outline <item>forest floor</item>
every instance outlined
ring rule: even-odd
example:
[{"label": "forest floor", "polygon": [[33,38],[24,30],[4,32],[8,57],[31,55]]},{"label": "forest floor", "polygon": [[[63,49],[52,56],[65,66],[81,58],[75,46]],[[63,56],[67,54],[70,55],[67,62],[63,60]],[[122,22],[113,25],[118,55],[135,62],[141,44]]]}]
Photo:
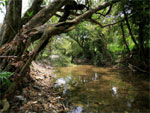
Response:
[{"label": "forest floor", "polygon": [[[63,97],[62,99],[53,89],[53,85],[52,81],[53,81],[52,75],[53,71],[53,68],[44,64],[32,62],[32,65],[30,71],[30,76],[32,80],[32,82],[26,79],[24,80],[26,85],[24,86],[27,86],[23,88],[22,91],[16,91],[16,94],[10,103],[9,113],[64,113],[67,109],[64,105],[62,101],[63,101]],[[6,112],[8,113],[8,111]]]}]

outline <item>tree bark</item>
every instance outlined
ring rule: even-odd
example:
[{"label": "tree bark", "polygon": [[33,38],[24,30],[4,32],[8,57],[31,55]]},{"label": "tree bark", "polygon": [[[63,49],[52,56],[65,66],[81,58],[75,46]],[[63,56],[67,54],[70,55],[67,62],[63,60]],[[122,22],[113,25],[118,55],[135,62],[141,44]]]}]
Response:
[{"label": "tree bark", "polygon": [[121,21],[121,28],[123,41],[127,49],[129,57],[131,54],[130,50],[126,41],[124,32],[123,23]]},{"label": "tree bark", "polygon": [[29,29],[42,25],[50,19],[60,8],[68,2],[67,0],[60,0],[62,1],[58,0],[53,1],[51,4],[50,4],[44,8],[39,11],[36,15],[32,17],[30,21],[26,24],[26,27]]},{"label": "tree bark", "polygon": [[127,14],[126,13],[124,9],[123,11],[125,18],[126,24],[128,28],[128,30],[130,34],[131,38],[133,41],[137,49],[139,49],[139,47],[134,37],[129,23]]},{"label": "tree bark", "polygon": [[[41,5],[43,1],[44,0],[34,0],[31,7],[25,12],[25,14],[21,20],[22,21],[22,25],[24,25],[34,16],[42,9]],[[28,13],[31,13],[33,15],[28,15]]]},{"label": "tree bark", "polygon": [[1,29],[0,34],[0,47],[4,44],[9,42],[13,40],[14,36],[17,34],[21,27],[21,14],[22,4],[22,0],[9,0],[8,3],[6,14],[5,19],[4,17],[4,22]]},{"label": "tree bark", "polygon": [[143,45],[144,39],[143,35],[144,23],[140,22],[139,25],[139,43],[140,51],[140,55],[141,59],[145,60],[143,58],[145,57],[145,53],[144,46],[143,47],[144,43]]}]

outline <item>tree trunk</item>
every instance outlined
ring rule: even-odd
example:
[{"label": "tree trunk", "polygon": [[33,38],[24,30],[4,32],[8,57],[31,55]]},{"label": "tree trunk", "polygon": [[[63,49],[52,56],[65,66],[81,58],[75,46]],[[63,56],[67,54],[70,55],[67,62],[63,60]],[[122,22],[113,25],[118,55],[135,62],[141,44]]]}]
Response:
[{"label": "tree trunk", "polygon": [[8,3],[6,15],[4,19],[4,22],[1,29],[0,34],[0,47],[4,44],[9,42],[13,40],[14,36],[17,34],[21,27],[21,14],[22,4],[22,0],[9,0]]},{"label": "tree trunk", "polygon": [[144,56],[145,53],[143,44],[144,45],[143,43],[144,41],[143,33],[144,25],[141,21],[139,24],[139,43],[140,51],[140,55],[141,59],[145,60],[143,59],[145,55]]},{"label": "tree trunk", "polygon": [[124,9],[123,11],[125,18],[126,24],[128,28],[131,38],[133,41],[137,49],[139,50],[139,47],[132,33],[132,31],[129,23],[127,14],[126,13]]},{"label": "tree trunk", "polygon": [[[0,55],[7,56],[17,56],[18,58],[16,60],[12,61],[12,59],[0,59],[1,66],[0,64],[1,69],[8,71],[15,71],[14,66],[12,68],[12,64],[16,63],[16,61],[21,60],[23,60],[21,56],[24,55],[26,56],[29,53],[25,50],[30,46],[31,43],[40,38],[46,29],[43,29],[39,27],[31,29],[33,26],[34,28],[33,24],[35,24],[35,26],[40,25],[41,25],[45,22],[51,17],[55,14],[57,10],[58,10],[65,4],[65,0],[63,0],[60,2],[59,0],[55,0],[53,3],[48,6],[49,7],[44,8],[31,19],[27,24],[23,26],[19,32],[16,31],[15,36],[13,34],[13,40],[9,43],[7,43],[0,48]],[[12,33],[11,31],[9,32],[5,29],[2,28],[5,32],[2,33],[4,34],[6,32],[5,37],[1,36],[2,42],[5,42],[2,40],[6,40],[7,39],[6,34],[11,33]],[[50,13],[47,18],[47,20],[45,18],[41,18],[41,16],[46,15],[48,12],[49,11]],[[10,2],[8,8],[8,10],[11,5],[12,7],[17,7],[16,4],[13,6],[11,4],[13,0],[8,1]],[[7,22],[7,16],[9,20],[11,16],[7,14],[11,13],[7,10],[6,19]],[[41,26],[47,28],[46,25]],[[54,8],[55,6],[55,10],[51,10]],[[3,25],[4,27],[5,25],[5,21]],[[19,1],[21,0],[17,0],[15,1]],[[13,70],[9,70],[12,69],[14,69]],[[21,22],[21,17],[20,20]],[[15,21],[17,20],[16,18]],[[42,19],[43,21],[41,21]],[[7,23],[6,25],[8,25]]]},{"label": "tree trunk", "polygon": [[[41,5],[43,1],[44,0],[34,0],[31,7],[28,9],[22,19],[21,18],[22,25],[24,25],[34,16],[42,9],[41,6]],[[31,14],[33,15],[28,15]]]},{"label": "tree trunk", "polygon": [[131,54],[130,50],[126,41],[124,32],[123,23],[121,21],[121,25],[122,35],[123,41],[125,45],[128,52],[129,57]]}]

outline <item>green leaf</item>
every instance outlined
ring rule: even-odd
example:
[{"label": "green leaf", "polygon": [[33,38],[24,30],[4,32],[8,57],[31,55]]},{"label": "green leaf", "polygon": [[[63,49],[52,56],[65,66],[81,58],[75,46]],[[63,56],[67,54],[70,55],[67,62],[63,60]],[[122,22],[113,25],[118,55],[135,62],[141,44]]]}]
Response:
[{"label": "green leaf", "polygon": [[11,72],[4,72],[0,71],[0,80],[3,84],[3,82],[6,83],[10,83],[9,78],[14,74]]},{"label": "green leaf", "polygon": [[29,12],[30,11],[27,11],[27,14],[30,18],[33,14],[33,11]]}]

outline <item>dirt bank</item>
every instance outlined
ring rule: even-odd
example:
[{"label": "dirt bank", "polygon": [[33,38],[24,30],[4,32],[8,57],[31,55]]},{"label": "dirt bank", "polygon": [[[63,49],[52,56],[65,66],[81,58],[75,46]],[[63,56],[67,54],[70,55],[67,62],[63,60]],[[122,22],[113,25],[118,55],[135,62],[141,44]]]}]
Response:
[{"label": "dirt bank", "polygon": [[6,112],[13,113],[61,113],[66,112],[67,109],[64,106],[62,102],[63,99],[55,92],[53,90],[52,78],[53,68],[44,64],[38,63],[33,62],[31,68],[30,75],[30,79],[28,79],[24,78],[24,82],[23,85],[25,86],[22,90],[18,90],[17,89],[16,94],[13,99],[9,102],[10,106],[9,110]]}]

